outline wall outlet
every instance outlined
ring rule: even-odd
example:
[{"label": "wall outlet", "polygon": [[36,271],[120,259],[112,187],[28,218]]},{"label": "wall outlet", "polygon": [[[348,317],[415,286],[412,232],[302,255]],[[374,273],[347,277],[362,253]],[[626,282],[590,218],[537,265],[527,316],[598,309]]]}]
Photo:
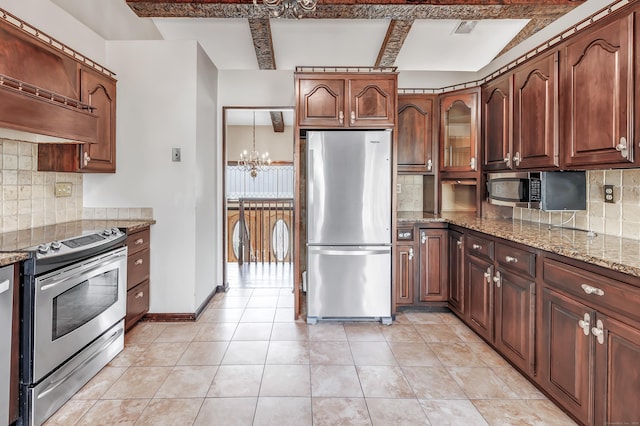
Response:
[{"label": "wall outlet", "polygon": [[400,183],[397,183],[396,186],[396,193],[399,194],[402,192],[402,187]]},{"label": "wall outlet", "polygon": [[603,186],[604,190],[604,199],[605,203],[615,203],[614,194],[614,186],[612,185],[605,185]]},{"label": "wall outlet", "polygon": [[55,197],[68,197],[72,195],[72,183],[70,182],[59,182],[54,184],[54,193]]},{"label": "wall outlet", "polygon": [[175,162],[180,162],[181,160],[181,149],[179,148],[172,148],[172,161]]}]

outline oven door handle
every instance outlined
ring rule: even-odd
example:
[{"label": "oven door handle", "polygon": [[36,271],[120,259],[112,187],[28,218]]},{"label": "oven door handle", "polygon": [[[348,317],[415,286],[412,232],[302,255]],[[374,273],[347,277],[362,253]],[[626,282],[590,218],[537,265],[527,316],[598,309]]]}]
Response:
[{"label": "oven door handle", "polygon": [[[105,272],[114,269],[113,266],[122,261],[122,267],[126,267],[126,252],[123,254],[119,254],[108,259],[97,259],[101,261],[95,264],[81,265],[82,266],[58,274],[39,281],[38,287],[40,292],[43,292],[55,287],[66,285],[71,288],[78,283],[69,286],[68,283],[86,276],[94,274],[100,271],[104,271]],[[126,269],[124,273],[126,277]]]},{"label": "oven door handle", "polygon": [[53,382],[39,393],[39,398],[42,398],[53,391],[74,376],[74,372],[82,369],[86,365],[90,363],[123,334],[123,328],[118,328],[100,346],[100,347],[93,351],[93,353],[61,378]]}]

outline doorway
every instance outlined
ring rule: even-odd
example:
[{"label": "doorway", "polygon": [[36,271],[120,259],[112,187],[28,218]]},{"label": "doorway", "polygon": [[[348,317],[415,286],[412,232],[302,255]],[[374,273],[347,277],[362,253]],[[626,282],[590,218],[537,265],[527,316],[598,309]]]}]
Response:
[{"label": "doorway", "polygon": [[293,296],[293,268],[295,256],[294,247],[295,178],[294,159],[294,107],[223,107],[223,121],[224,213],[224,281],[229,289],[290,289]]}]

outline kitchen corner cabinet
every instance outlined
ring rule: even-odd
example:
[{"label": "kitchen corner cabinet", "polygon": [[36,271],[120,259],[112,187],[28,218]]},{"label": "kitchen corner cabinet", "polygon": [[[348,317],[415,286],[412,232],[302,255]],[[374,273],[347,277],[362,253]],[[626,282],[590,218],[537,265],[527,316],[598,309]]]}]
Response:
[{"label": "kitchen corner cabinet", "polygon": [[398,99],[397,151],[397,164],[399,173],[412,173],[433,174],[436,162],[434,154],[434,146],[438,145],[433,142],[434,126],[438,124],[434,119],[434,110],[437,99],[436,95],[416,94],[399,94]]},{"label": "kitchen corner cabinet", "polygon": [[150,228],[148,227],[127,234],[126,244],[128,248],[127,271],[127,307],[125,321],[125,330],[128,330],[148,312],[149,308],[149,280],[150,270],[149,266],[150,254]]},{"label": "kitchen corner cabinet", "polygon": [[637,309],[640,299],[640,287],[613,279],[609,271],[603,275],[584,269],[583,264],[576,262],[567,263],[551,256],[545,258],[543,263],[544,279],[542,297],[542,329],[539,334],[538,346],[540,363],[539,381],[548,393],[553,397],[579,421],[588,425],[613,424],[637,424],[640,420],[640,406],[637,399],[640,394],[640,314]]},{"label": "kitchen corner cabinet", "polygon": [[415,252],[413,238],[413,228],[398,228],[398,239],[395,249],[395,258],[394,262],[395,268],[395,306],[413,305],[414,301],[415,273]]},{"label": "kitchen corner cabinet", "polygon": [[563,101],[560,122],[564,123],[563,146],[563,163],[567,168],[588,167],[621,167],[634,161],[634,136],[633,132],[634,114],[634,52],[636,41],[635,12],[630,12],[615,19],[609,20],[567,41],[563,48],[564,60],[562,65],[563,73],[560,97]]},{"label": "kitchen corner cabinet", "polygon": [[297,96],[297,114],[299,126],[303,128],[390,128],[395,126],[396,117],[397,73],[380,73],[376,74],[358,73],[297,73],[295,77]]},{"label": "kitchen corner cabinet", "polygon": [[558,103],[559,53],[555,51],[515,69],[513,76],[514,83],[513,92],[513,121],[512,144],[510,162],[512,169],[553,169],[559,167],[559,133],[558,120],[559,108]]},{"label": "kitchen corner cabinet", "polygon": [[440,229],[418,228],[419,260],[419,285],[418,298],[417,302],[447,302],[448,300],[448,233],[447,229]]},{"label": "kitchen corner cabinet", "polygon": [[484,153],[483,158],[484,171],[492,171],[507,170],[512,168],[511,149],[511,123],[512,101],[512,75],[506,75],[490,82],[482,88],[482,144]]},{"label": "kitchen corner cabinet", "polygon": [[93,70],[82,67],[80,71],[81,101],[94,107],[93,113],[98,116],[98,142],[94,144],[58,143],[46,143],[38,144],[38,171],[69,172],[93,172],[114,173],[116,169],[116,142],[115,138],[116,108],[116,81],[112,78]]},{"label": "kitchen corner cabinet", "polygon": [[440,97],[440,135],[441,139],[440,148],[440,171],[445,172],[473,172],[478,170],[479,108],[480,97],[479,88],[475,88],[449,93]]},{"label": "kitchen corner cabinet", "polygon": [[448,243],[449,259],[449,273],[448,277],[449,281],[449,307],[459,317],[464,318],[465,313],[464,268],[464,233],[457,230],[450,229],[448,235],[449,239]]}]

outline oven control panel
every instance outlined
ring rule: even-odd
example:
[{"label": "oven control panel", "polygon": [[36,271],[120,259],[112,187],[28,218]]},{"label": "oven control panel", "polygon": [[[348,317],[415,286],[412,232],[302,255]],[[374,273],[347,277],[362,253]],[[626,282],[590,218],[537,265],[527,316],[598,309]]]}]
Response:
[{"label": "oven control panel", "polygon": [[119,229],[114,227],[99,231],[95,231],[78,236],[59,241],[55,241],[44,243],[34,247],[29,248],[26,250],[36,252],[36,259],[50,258],[65,255],[72,255],[76,253],[80,254],[85,251],[99,251],[101,246],[112,246],[118,240],[124,241],[127,235]]}]

